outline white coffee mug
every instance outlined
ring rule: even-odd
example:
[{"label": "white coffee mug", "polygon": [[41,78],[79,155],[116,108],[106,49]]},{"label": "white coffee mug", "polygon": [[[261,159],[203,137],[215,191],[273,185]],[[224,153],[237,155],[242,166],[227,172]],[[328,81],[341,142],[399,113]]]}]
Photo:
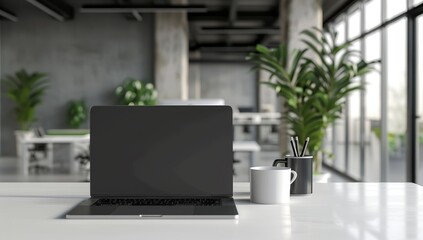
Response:
[{"label": "white coffee mug", "polygon": [[[289,167],[282,167],[260,166],[255,167],[250,167],[250,178],[251,182],[250,186],[251,194],[251,201],[255,203],[270,204],[289,203],[290,197],[290,185],[295,181],[297,177],[297,173]],[[291,174],[293,175],[291,180]]]}]

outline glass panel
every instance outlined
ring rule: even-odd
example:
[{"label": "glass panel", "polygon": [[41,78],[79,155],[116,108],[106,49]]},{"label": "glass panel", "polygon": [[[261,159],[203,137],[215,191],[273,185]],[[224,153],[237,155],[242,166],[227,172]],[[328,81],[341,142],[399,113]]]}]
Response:
[{"label": "glass panel", "polygon": [[323,143],[324,151],[324,155],[323,159],[326,164],[333,165],[333,155],[332,157],[333,149],[333,127],[331,126],[329,126],[326,131],[326,132]]},{"label": "glass panel", "polygon": [[344,43],[346,41],[345,26],[345,21],[341,21],[336,24],[335,25],[335,31],[338,33],[336,41],[338,45]]},{"label": "glass panel", "polygon": [[352,39],[359,36],[361,32],[361,11],[357,10],[353,11],[348,17],[348,39]]},{"label": "glass panel", "polygon": [[[345,170],[345,118],[345,114],[342,114],[342,118],[337,120],[334,124],[333,129],[332,127],[333,134],[334,148],[332,152],[334,155],[333,164],[338,170],[343,171]],[[344,43],[346,40],[345,22],[343,21],[338,23],[335,27],[335,29],[338,33],[336,41],[337,45]]]},{"label": "glass panel", "polygon": [[[386,61],[387,85],[387,112],[388,138],[389,164],[388,181],[405,181],[405,142],[406,120],[406,35],[406,19],[401,19],[387,27],[387,57]],[[392,3],[396,1],[388,1]]]},{"label": "glass panel", "polygon": [[345,137],[346,139],[345,130],[345,114],[343,114],[341,118],[336,121],[333,128],[334,134],[334,140],[335,142],[333,152],[334,155],[333,164],[335,168],[341,171],[345,171],[345,162],[346,164],[345,155]]},{"label": "glass panel", "polygon": [[[348,142],[348,170],[347,174],[351,176],[356,178],[360,178],[360,115],[360,105],[361,101],[360,96],[360,91],[355,91],[350,94],[349,99],[349,110],[348,119],[349,117],[348,126],[349,131]],[[361,47],[360,45],[360,41],[354,41],[349,49],[353,50],[360,51]],[[352,59],[354,62],[358,62],[359,58],[355,57]],[[359,83],[362,79],[357,78],[353,81]]]},{"label": "glass panel", "polygon": [[[365,172],[364,181],[380,181],[381,147],[381,91],[381,84],[380,63],[377,66],[378,71],[373,71],[365,76],[365,115],[364,132],[365,160],[364,158],[365,165],[364,170]],[[370,61],[379,60],[381,57],[381,35],[379,30],[365,37],[365,55],[364,57],[366,61]]]},{"label": "glass panel", "polygon": [[381,21],[381,0],[371,0],[366,3],[364,8],[365,16],[365,29],[368,30],[380,25]]},{"label": "glass panel", "polygon": [[407,0],[386,0],[386,19],[390,19],[406,11],[407,7]]},{"label": "glass panel", "polygon": [[419,151],[419,155],[420,163],[419,161],[418,183],[423,185],[423,43],[422,45],[423,39],[423,14],[417,18],[417,49],[418,53],[417,58],[417,69],[418,101],[418,115],[421,117],[418,119],[419,139],[418,137]]},{"label": "glass panel", "polygon": [[423,3],[423,0],[414,0],[414,5],[416,6],[422,3]]}]

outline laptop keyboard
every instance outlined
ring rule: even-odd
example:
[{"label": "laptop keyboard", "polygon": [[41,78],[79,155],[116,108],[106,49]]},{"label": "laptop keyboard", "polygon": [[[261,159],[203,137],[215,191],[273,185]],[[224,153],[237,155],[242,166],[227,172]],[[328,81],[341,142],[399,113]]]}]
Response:
[{"label": "laptop keyboard", "polygon": [[107,198],[103,199],[99,199],[92,205],[97,206],[111,205],[136,206],[168,206],[183,205],[206,206],[216,206],[221,205],[221,199],[210,199],[206,198],[190,199],[141,199],[127,198],[129,199],[121,198]]}]

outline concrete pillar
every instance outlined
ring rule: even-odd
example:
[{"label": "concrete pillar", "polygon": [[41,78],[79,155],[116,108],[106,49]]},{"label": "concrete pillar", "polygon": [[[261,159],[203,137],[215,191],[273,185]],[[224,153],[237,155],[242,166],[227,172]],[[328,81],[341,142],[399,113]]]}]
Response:
[{"label": "concrete pillar", "polygon": [[[279,111],[278,102],[278,97],[274,89],[267,85],[259,83],[258,87],[259,87],[258,93],[259,99],[258,112],[275,112]],[[272,136],[271,133],[272,127],[268,126],[261,126],[263,127],[257,128],[257,132],[260,142],[269,142]],[[270,73],[261,69],[258,74],[258,78],[259,82],[264,82],[269,81]]]},{"label": "concrete pillar", "polygon": [[[188,57],[189,51],[188,46],[189,42],[187,14],[186,12],[178,12],[176,13],[156,13],[155,18],[155,84],[158,91],[159,99],[188,99],[189,90],[188,87]],[[172,1],[172,3],[179,4],[183,4],[187,2],[179,0],[177,1]]]},{"label": "concrete pillar", "polygon": [[[302,36],[300,34],[303,30],[315,27],[322,28],[323,21],[322,6],[322,0],[280,0],[280,28],[281,32],[280,36],[281,42],[287,44],[289,52],[291,53],[293,49],[300,48],[304,48],[305,46],[301,41]],[[281,119],[280,130],[280,151],[282,154],[286,153],[290,149],[287,131],[287,125],[285,121]],[[283,102],[281,99],[280,104],[280,109],[283,113]]]},{"label": "concrete pillar", "polygon": [[282,33],[282,41],[286,41],[290,50],[297,48],[304,48],[305,46],[301,41],[302,36],[300,35],[301,31],[315,27],[322,28],[323,21],[322,4],[322,0],[281,0],[284,4],[286,9],[288,9],[288,19],[281,18],[281,25],[285,26],[285,33]]},{"label": "concrete pillar", "polygon": [[[267,85],[263,84],[259,84],[259,102],[258,111],[263,112],[274,112],[279,110],[280,109],[276,108],[277,104],[277,95],[274,89]],[[266,71],[260,69],[259,74],[259,82],[264,82],[269,81],[270,73]]]},{"label": "concrete pillar", "polygon": [[[201,97],[201,64],[197,63],[198,64],[189,64],[189,98],[192,99],[200,99]],[[198,51],[191,53],[190,57],[196,58],[200,58],[201,54],[199,51]]]}]

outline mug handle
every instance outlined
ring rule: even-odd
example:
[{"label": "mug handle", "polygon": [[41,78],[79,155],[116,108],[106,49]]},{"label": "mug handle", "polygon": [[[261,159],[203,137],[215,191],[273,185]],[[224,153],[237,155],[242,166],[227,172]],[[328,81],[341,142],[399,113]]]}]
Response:
[{"label": "mug handle", "polygon": [[285,167],[288,167],[288,160],[286,159],[276,159],[273,163],[273,165],[271,166],[275,167],[280,163],[286,164],[285,165]]},{"label": "mug handle", "polygon": [[291,170],[292,175],[293,173],[293,178],[291,180],[290,184],[291,184],[296,180],[297,176],[297,172],[293,170]]}]

